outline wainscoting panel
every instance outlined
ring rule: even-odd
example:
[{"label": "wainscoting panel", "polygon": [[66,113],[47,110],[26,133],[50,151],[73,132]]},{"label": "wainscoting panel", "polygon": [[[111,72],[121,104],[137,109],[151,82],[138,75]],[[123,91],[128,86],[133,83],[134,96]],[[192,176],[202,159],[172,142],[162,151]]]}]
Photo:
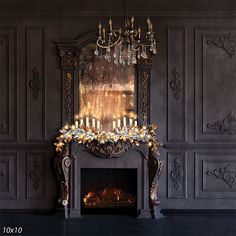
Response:
[{"label": "wainscoting panel", "polygon": [[45,154],[43,153],[28,152],[26,153],[27,167],[27,199],[40,199],[44,198],[45,190]]},{"label": "wainscoting panel", "polygon": [[213,152],[207,151],[209,152],[199,152],[195,153],[195,198],[236,198],[236,152]]},{"label": "wainscoting panel", "polygon": [[0,154],[0,198],[3,199],[13,199],[17,198],[17,158],[16,153],[7,153],[3,152],[1,153]]},{"label": "wainscoting panel", "polygon": [[187,154],[184,152],[168,152],[168,198],[187,198]]},{"label": "wainscoting panel", "polygon": [[17,29],[13,27],[2,27],[0,30],[0,77],[1,75],[0,84],[0,108],[1,112],[0,113],[0,141],[15,141],[17,136],[16,132],[17,110],[16,100],[16,96],[17,64]]}]

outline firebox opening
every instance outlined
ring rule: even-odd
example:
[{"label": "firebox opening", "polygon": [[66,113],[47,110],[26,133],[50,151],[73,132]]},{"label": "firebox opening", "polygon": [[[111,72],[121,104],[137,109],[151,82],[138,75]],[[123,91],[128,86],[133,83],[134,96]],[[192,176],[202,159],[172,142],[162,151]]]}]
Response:
[{"label": "firebox opening", "polygon": [[81,168],[81,214],[118,214],[133,215],[137,215],[137,169],[131,168],[119,169],[121,168]]}]

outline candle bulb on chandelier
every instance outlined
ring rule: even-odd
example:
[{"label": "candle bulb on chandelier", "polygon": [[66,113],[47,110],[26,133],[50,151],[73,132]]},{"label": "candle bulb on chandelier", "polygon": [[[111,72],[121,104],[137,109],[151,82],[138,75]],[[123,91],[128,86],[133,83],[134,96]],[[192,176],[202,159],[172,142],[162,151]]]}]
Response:
[{"label": "candle bulb on chandelier", "polygon": [[134,16],[132,16],[131,21],[131,27],[133,30],[134,26]]},{"label": "candle bulb on chandelier", "polygon": [[121,120],[122,119],[118,118],[117,123],[117,127],[120,128],[121,126]]},{"label": "candle bulb on chandelier", "polygon": [[137,126],[137,120],[134,121],[134,126]]},{"label": "candle bulb on chandelier", "polygon": [[105,29],[104,27],[102,31],[103,33],[103,40],[105,40]]},{"label": "candle bulb on chandelier", "polygon": [[110,16],[109,21],[109,27],[111,33],[112,30],[112,20]]},{"label": "candle bulb on chandelier", "polygon": [[129,125],[132,126],[133,124],[133,119],[131,117],[129,120]]},{"label": "candle bulb on chandelier", "polygon": [[99,35],[101,38],[102,29],[102,25],[100,20],[98,27],[99,31]]},{"label": "candle bulb on chandelier", "polygon": [[141,39],[141,28],[139,26],[138,31],[138,38]]}]

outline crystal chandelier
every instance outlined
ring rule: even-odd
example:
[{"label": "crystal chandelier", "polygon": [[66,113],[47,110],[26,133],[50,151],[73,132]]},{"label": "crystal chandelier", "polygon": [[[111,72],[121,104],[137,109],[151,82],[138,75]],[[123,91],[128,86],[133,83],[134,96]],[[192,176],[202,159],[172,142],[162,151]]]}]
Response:
[{"label": "crystal chandelier", "polygon": [[149,17],[147,19],[147,28],[146,32],[145,37],[141,37],[141,28],[135,29],[134,24],[135,18],[133,17],[129,20],[127,16],[127,4],[125,0],[125,14],[124,25],[117,29],[113,29],[112,18],[109,19],[109,28],[108,30],[99,23],[98,28],[98,37],[96,43],[96,48],[94,52],[95,56],[103,57],[109,62],[113,61],[117,66],[118,64],[125,65],[136,64],[139,58],[148,59],[150,56],[150,54],[157,54],[156,40],[154,36],[153,26],[151,21]]}]

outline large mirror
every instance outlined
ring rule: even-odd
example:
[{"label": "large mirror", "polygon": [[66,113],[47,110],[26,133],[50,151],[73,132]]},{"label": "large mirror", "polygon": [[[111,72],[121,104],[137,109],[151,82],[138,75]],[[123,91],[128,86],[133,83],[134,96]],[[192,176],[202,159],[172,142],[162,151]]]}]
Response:
[{"label": "large mirror", "polygon": [[80,120],[86,124],[86,126],[98,128],[101,130],[110,131],[118,127],[122,128],[124,126],[137,123],[136,118],[137,109],[136,98],[136,70],[134,65],[127,66],[117,65],[102,58],[95,56],[94,53],[95,44],[89,43],[81,49],[79,60],[79,68],[78,79],[79,83],[78,90],[78,109],[79,113],[77,115]]}]

